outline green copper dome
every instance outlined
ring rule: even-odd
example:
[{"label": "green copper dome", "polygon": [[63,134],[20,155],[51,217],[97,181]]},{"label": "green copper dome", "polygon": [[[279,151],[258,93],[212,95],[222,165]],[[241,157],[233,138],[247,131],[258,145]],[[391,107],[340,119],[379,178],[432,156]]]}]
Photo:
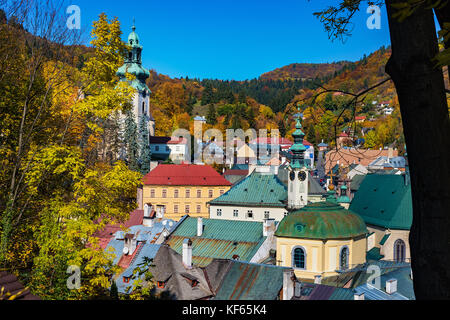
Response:
[{"label": "green copper dome", "polygon": [[140,40],[139,37],[136,32],[135,33],[136,27],[134,26],[132,27],[132,31],[129,35],[128,40],[128,44],[133,47],[143,48],[142,47],[140,44]]},{"label": "green copper dome", "polygon": [[122,81],[128,81],[126,77],[126,73],[134,75],[136,79],[129,81],[131,86],[141,92],[147,91],[145,92],[151,93],[146,83],[146,79],[150,77],[150,72],[142,66],[142,52],[143,48],[140,42],[139,37],[135,31],[137,27],[133,26],[132,31],[128,38],[128,45],[130,46],[130,50],[125,57],[124,65],[118,69],[116,74],[120,79]]},{"label": "green copper dome", "polygon": [[362,218],[357,214],[344,208],[336,203],[326,202],[318,202],[307,206],[295,212],[291,213],[281,221],[275,235],[278,237],[283,237],[326,240],[327,239],[344,239],[357,237],[369,233]]}]

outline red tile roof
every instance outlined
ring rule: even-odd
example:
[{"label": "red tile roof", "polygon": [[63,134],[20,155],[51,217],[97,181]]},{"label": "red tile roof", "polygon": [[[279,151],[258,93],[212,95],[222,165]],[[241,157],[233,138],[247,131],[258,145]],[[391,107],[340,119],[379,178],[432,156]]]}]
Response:
[{"label": "red tile roof", "polygon": [[227,170],[226,172],[225,170],[224,176],[233,175],[245,176],[248,175],[249,170]]},{"label": "red tile roof", "polygon": [[143,180],[144,185],[162,185],[185,186],[231,186],[231,183],[218,173],[211,167],[206,165],[201,165],[183,164],[181,165],[160,165],[145,176]]},{"label": "red tile roof", "polygon": [[181,144],[187,144],[187,139],[183,138],[172,138],[171,140],[166,143],[172,145]]},{"label": "red tile roof", "polygon": [[93,235],[99,239],[99,244],[102,249],[105,249],[113,236],[116,232],[121,230],[121,226],[127,229],[133,226],[142,225],[143,220],[144,212],[143,210],[135,210],[130,214],[130,218],[123,224],[113,224],[107,225],[104,229],[96,233]]},{"label": "red tile roof", "polygon": [[[272,138],[268,137],[266,138],[259,138],[255,139],[250,142],[252,144],[271,144],[272,142]],[[288,139],[284,138],[279,138],[278,140],[278,144],[283,145],[293,145],[293,142]]]}]

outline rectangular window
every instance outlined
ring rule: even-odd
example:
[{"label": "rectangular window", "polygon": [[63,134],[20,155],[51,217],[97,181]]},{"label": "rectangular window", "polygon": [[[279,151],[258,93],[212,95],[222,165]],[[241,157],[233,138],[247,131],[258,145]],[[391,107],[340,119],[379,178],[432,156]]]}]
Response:
[{"label": "rectangular window", "polygon": [[167,145],[166,148],[166,152],[170,152],[170,149]]},{"label": "rectangular window", "polygon": [[158,151],[159,151],[159,146],[155,146],[155,150]]},{"label": "rectangular window", "polygon": [[201,198],[202,196],[202,191],[201,190],[197,190],[197,198]]},{"label": "rectangular window", "polygon": [[155,198],[156,197],[155,192],[154,188],[153,190],[152,188],[150,192],[150,197],[153,198]]},{"label": "rectangular window", "polygon": [[201,205],[197,205],[197,213],[200,214],[201,212]]},{"label": "rectangular window", "polygon": [[224,190],[220,190],[220,195],[222,195],[226,192]]},{"label": "rectangular window", "polygon": [[269,211],[265,211],[264,215],[264,219],[270,219],[270,212]]},{"label": "rectangular window", "polygon": [[190,190],[186,190],[186,198],[190,198]]},{"label": "rectangular window", "polygon": [[162,194],[162,198],[167,198],[167,190],[165,189],[163,189]]},{"label": "rectangular window", "polygon": [[179,198],[179,190],[177,189],[175,190],[174,191],[174,198]]},{"label": "rectangular window", "polygon": [[213,190],[209,190],[209,198],[213,198]]},{"label": "rectangular window", "polygon": [[239,215],[239,210],[233,210],[233,215],[234,217],[238,217]]},{"label": "rectangular window", "polygon": [[190,207],[191,206],[187,205],[185,207],[185,213],[188,214],[190,213]]},{"label": "rectangular window", "polygon": [[248,210],[247,214],[247,218],[253,218],[253,211],[252,210]]},{"label": "rectangular window", "polygon": [[174,213],[177,214],[179,213],[179,207],[176,203],[174,206]]},{"label": "rectangular window", "polygon": [[217,209],[217,216],[220,217],[222,216],[222,209]]}]

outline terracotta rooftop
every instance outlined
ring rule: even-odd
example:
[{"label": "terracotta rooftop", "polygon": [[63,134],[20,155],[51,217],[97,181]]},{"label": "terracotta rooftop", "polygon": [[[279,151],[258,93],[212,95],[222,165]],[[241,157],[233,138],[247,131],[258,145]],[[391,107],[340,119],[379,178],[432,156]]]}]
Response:
[{"label": "terracotta rooftop", "polygon": [[[380,150],[358,149],[353,148],[349,149],[345,148],[340,148],[337,152],[335,148],[331,150],[326,154],[326,172],[328,172],[339,162],[340,166],[347,167],[353,164],[360,164],[367,167],[373,161],[382,156],[389,156],[389,150]],[[392,156],[397,158],[398,154],[398,150],[393,150]]]},{"label": "terracotta rooftop", "polygon": [[230,186],[232,184],[211,167],[206,165],[199,165],[183,164],[181,165],[160,165],[145,176],[143,180],[144,185],[162,185],[185,186]]}]

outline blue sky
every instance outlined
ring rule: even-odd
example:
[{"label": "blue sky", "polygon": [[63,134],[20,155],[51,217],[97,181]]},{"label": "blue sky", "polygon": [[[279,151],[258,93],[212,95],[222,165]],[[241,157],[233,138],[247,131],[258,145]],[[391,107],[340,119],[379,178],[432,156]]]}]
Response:
[{"label": "blue sky", "polygon": [[82,26],[89,33],[93,21],[104,11],[109,17],[117,16],[121,22],[125,40],[131,30],[134,16],[137,30],[144,48],[143,61],[145,67],[173,77],[189,77],[243,80],[255,78],[268,71],[293,63],[315,63],[345,60],[355,61],[385,45],[390,45],[388,24],[385,8],[382,8],[381,30],[369,30],[365,24],[370,15],[366,13],[367,5],[363,5],[362,10],[353,19],[354,26],[353,35],[344,42],[329,40],[323,26],[313,13],[337,1],[325,0],[280,0],[276,1],[258,0],[229,0],[225,1],[209,0],[166,0],[162,1],[148,0],[144,1],[90,0],[72,0],[71,4],[78,5],[81,9]]}]

